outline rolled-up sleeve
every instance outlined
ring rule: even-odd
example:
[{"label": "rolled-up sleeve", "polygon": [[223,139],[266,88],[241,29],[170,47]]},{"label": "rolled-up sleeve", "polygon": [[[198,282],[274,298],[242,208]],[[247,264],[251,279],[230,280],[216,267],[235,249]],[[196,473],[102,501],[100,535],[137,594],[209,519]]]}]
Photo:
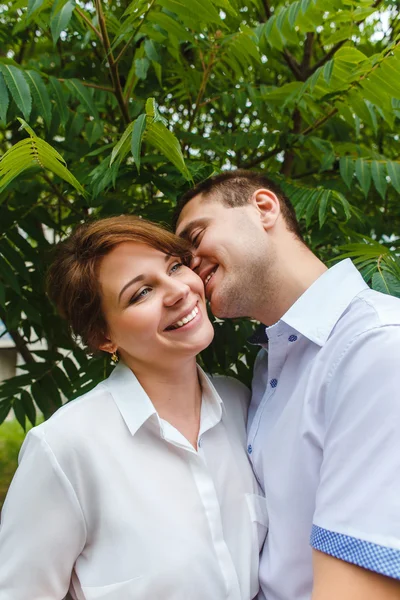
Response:
[{"label": "rolled-up sleeve", "polygon": [[80,554],[85,543],[86,534],[84,518],[74,490],[51,449],[44,437],[44,433],[38,428],[28,434],[20,453],[20,463],[10,487],[2,512],[0,531],[0,600],[62,600],[68,591],[72,572],[76,558]]},{"label": "rolled-up sleeve", "polygon": [[325,434],[323,458],[310,544],[316,549],[346,561],[381,574],[400,580],[400,326],[384,326],[361,334],[351,342],[332,366],[325,399]]}]

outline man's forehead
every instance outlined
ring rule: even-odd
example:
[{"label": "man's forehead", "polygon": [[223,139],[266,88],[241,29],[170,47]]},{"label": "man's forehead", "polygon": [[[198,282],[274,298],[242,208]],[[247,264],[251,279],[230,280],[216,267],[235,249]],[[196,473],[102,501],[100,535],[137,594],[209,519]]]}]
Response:
[{"label": "man's forehead", "polygon": [[183,208],[177,221],[176,232],[180,237],[186,237],[181,233],[186,232],[187,228],[193,229],[193,226],[200,224],[204,225],[204,221],[209,221],[212,217],[213,212],[215,212],[215,205],[213,210],[212,205],[215,204],[212,198],[203,198],[201,193],[190,200]]}]

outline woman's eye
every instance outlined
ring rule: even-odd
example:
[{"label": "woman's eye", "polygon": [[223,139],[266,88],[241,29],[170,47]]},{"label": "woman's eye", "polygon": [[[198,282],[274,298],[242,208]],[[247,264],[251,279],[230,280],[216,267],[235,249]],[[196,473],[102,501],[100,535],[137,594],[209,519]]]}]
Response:
[{"label": "woman's eye", "polygon": [[175,263],[171,268],[171,272],[173,272],[173,273],[178,271],[183,265],[183,263]]},{"label": "woman's eye", "polygon": [[142,290],[137,294],[133,297],[131,299],[129,303],[129,304],[133,304],[139,300],[147,296],[150,291],[150,288],[145,288]]}]

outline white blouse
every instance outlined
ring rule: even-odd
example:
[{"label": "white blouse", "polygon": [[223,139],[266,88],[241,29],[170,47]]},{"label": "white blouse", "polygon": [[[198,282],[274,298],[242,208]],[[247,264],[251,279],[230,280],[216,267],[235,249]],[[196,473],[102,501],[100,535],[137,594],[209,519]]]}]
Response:
[{"label": "white blouse", "polygon": [[62,600],[68,591],[75,600],[250,600],[257,596],[259,552],[267,530],[267,518],[264,499],[260,496],[247,456],[245,428],[249,391],[236,380],[220,377],[210,379],[199,369],[203,393],[198,451],[169,423],[159,417],[151,401],[129,368],[120,363],[108,379],[88,393],[57,411],[49,420],[29,432],[21,450],[20,463],[4,505],[0,530],[0,600]]}]

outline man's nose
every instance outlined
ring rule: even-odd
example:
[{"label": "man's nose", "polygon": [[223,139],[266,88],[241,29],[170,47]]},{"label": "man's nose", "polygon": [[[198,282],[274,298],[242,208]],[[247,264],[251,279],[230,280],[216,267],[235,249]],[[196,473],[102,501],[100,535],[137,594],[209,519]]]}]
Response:
[{"label": "man's nose", "polygon": [[190,288],[188,284],[173,278],[169,278],[167,282],[167,286],[164,297],[164,304],[167,306],[171,306],[182,300],[186,299],[186,298],[190,292]]}]

